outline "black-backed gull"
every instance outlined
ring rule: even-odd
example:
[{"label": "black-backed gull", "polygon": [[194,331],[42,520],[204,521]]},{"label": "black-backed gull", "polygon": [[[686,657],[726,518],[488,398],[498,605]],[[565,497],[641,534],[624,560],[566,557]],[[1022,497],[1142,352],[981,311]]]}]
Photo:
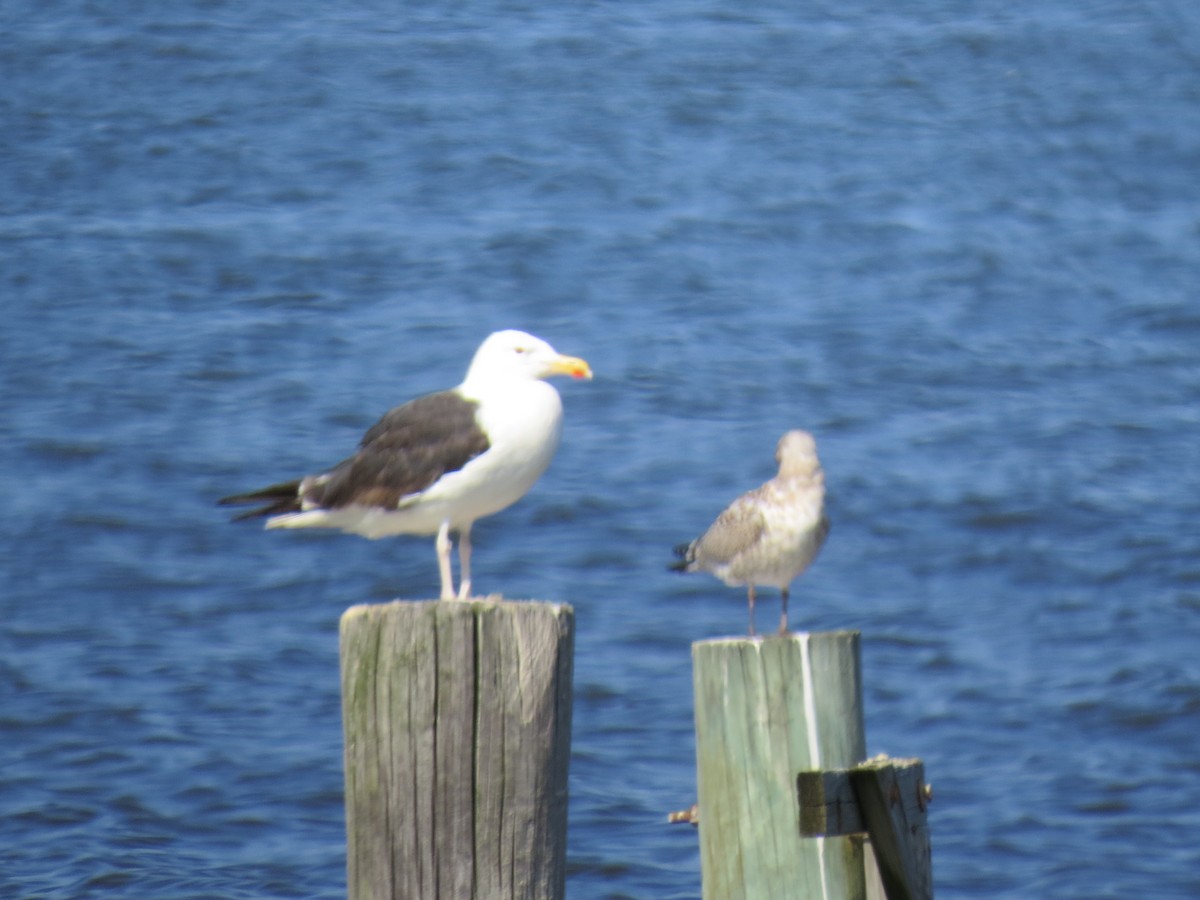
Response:
[{"label": "black-backed gull", "polygon": [[[373,539],[402,534],[435,534],[442,600],[470,597],[471,525],[480,518],[501,511],[521,498],[547,468],[556,450],[561,433],[562,405],[557,390],[541,379],[556,375],[590,379],[593,375],[585,360],[557,353],[547,342],[521,331],[507,330],[491,334],[476,351],[463,382],[455,388],[426,395],[391,410],[366,432],[356,453],[327,471],[219,500],[220,504],[264,504],[235,518],[268,517],[266,528],[333,528]],[[451,531],[459,535],[460,587],[455,593],[451,568]]]}]

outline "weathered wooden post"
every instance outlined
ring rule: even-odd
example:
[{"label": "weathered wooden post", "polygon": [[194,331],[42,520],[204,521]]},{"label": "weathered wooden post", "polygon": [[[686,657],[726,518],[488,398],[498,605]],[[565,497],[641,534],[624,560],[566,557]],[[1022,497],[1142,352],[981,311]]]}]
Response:
[{"label": "weathered wooden post", "polygon": [[402,602],[352,607],[343,614],[340,629],[348,849],[348,894],[351,900],[438,900],[516,900],[561,900],[564,894],[573,659],[573,611],[568,605],[488,600]]},{"label": "weathered wooden post", "polygon": [[791,898],[859,899],[865,896],[862,838],[840,837],[801,839],[796,779],[800,771],[852,767],[866,756],[860,680],[860,633],[845,631],[703,641],[693,644],[699,822],[704,900],[787,900]]},{"label": "weathered wooden post", "polygon": [[868,869],[868,875],[877,875],[879,882],[877,896],[885,896],[889,900],[929,900],[933,897],[931,851],[927,812],[932,793],[924,780],[924,767],[920,759],[895,759],[879,756],[848,769],[800,772],[797,778],[797,790],[800,807],[800,833],[808,837],[866,833],[878,862],[877,870]]}]

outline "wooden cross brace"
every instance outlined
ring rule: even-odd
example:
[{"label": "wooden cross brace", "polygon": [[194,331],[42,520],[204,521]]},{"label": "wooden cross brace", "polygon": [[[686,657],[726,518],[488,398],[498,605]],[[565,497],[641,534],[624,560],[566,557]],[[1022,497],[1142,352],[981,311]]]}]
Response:
[{"label": "wooden cross brace", "polygon": [[931,851],[927,815],[931,792],[924,780],[923,763],[918,759],[891,759],[882,755],[849,769],[800,772],[797,779],[801,835],[808,837],[850,835],[864,832],[869,835],[887,900],[932,900]]}]

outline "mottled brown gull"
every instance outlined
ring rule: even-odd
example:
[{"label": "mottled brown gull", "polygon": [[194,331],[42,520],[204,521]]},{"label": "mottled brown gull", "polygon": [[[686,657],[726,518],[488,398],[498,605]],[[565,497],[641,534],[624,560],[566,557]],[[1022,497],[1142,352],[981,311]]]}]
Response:
[{"label": "mottled brown gull", "polygon": [[[463,382],[455,388],[423,396],[391,410],[366,432],[356,453],[327,471],[220,500],[222,504],[258,503],[259,507],[235,518],[267,517],[266,528],[333,528],[373,539],[402,534],[435,534],[442,600],[470,597],[470,529],[477,519],[500,511],[522,498],[549,465],[561,435],[562,406],[558,391],[541,379],[556,375],[591,379],[591,370],[583,359],[561,355],[543,340],[519,331],[507,330],[491,334],[476,351]],[[459,535],[460,589],[455,593],[451,568],[451,530]]]},{"label": "mottled brown gull", "polygon": [[707,571],[731,586],[748,586],[749,633],[755,635],[754,609],[758,585],[780,588],[782,607],[779,633],[787,633],[787,609],[791,582],[810,566],[824,543],[830,526],[824,511],[824,475],[817,456],[815,439],[807,431],[791,430],[779,440],[775,456],[780,468],[775,478],[734,500],[699,539],[674,549],[681,561],[671,567],[682,572]]}]

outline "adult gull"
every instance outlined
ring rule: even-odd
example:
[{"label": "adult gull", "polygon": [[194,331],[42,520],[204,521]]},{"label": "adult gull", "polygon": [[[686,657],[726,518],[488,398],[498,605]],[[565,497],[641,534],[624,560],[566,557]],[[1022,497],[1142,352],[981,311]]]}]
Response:
[{"label": "adult gull", "polygon": [[[266,516],[267,529],[331,528],[373,539],[402,534],[435,534],[442,600],[470,597],[471,527],[476,520],[503,510],[521,498],[549,466],[561,435],[562,405],[558,391],[543,379],[559,374],[589,380],[593,374],[585,360],[560,354],[545,341],[521,331],[505,330],[489,335],[475,353],[462,383],[451,389],[425,395],[389,411],[364,434],[356,453],[326,471],[219,500],[224,505],[259,503],[258,507],[236,516],[235,520]],[[451,564],[451,532],[458,532],[461,586],[455,592]]]}]

